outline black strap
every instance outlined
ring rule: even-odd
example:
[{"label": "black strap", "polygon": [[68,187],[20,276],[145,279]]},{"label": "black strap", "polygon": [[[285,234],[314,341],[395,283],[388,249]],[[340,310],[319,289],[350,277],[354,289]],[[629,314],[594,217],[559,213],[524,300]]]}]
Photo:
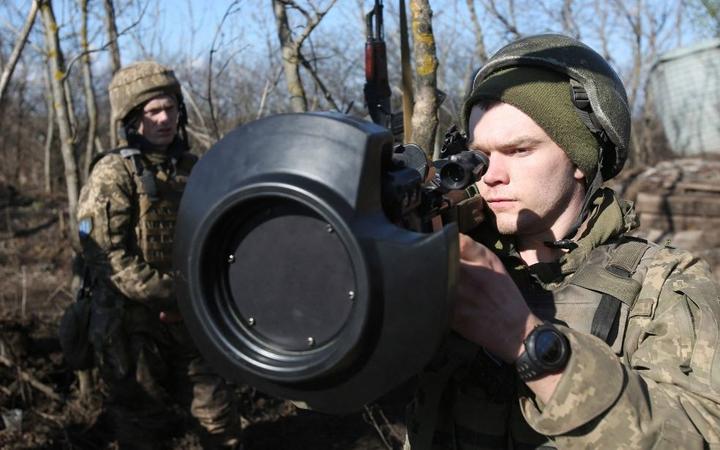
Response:
[{"label": "black strap", "polygon": [[134,171],[134,175],[138,176],[142,185],[144,192],[152,203],[158,200],[158,195],[154,172],[145,169],[145,165],[142,159],[140,150],[129,148],[125,148],[120,151],[121,156],[132,161]]},{"label": "black strap", "polygon": [[591,326],[591,334],[603,340],[604,342],[609,343],[608,339],[610,336],[612,330],[616,328],[620,311],[621,301],[612,295],[607,294],[603,294],[599,305],[593,317],[593,320]]},{"label": "black strap", "polygon": [[[616,247],[611,254],[605,270],[614,276],[629,280],[635,272],[643,256],[650,246],[645,242],[641,240],[632,240],[625,237]],[[614,296],[608,293],[604,293],[602,297],[599,305],[593,317],[591,328],[591,334],[610,344],[610,338],[615,338],[611,334],[618,326],[619,318],[621,307],[621,300]]]}]

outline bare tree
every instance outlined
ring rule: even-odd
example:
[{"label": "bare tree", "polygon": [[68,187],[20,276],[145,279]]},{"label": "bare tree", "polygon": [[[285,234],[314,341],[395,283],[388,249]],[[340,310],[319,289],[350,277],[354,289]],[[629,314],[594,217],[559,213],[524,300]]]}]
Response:
[{"label": "bare tree", "polygon": [[15,45],[7,63],[6,64],[0,77],[0,103],[2,102],[3,96],[6,90],[16,65],[19,59],[33,25],[34,24],[38,9],[38,0],[33,0],[24,25],[17,38]]},{"label": "bare tree", "polygon": [[629,26],[631,31],[632,41],[632,69],[630,70],[626,86],[628,90],[628,103],[633,111],[638,90],[640,87],[643,64],[643,49],[644,41],[641,0],[635,0],[631,10],[624,0],[613,0],[613,2]]},{"label": "bare tree", "polygon": [[[214,139],[216,140],[220,139],[221,135],[219,129],[213,101],[213,80],[214,76],[213,61],[214,54],[218,51],[218,40],[225,22],[230,16],[240,11],[240,0],[234,0],[227,8],[219,24],[216,29],[209,55],[207,81],[207,99],[210,113],[210,117],[213,128]],[[230,57],[219,71],[222,72],[230,60]]]},{"label": "bare tree", "polygon": [[488,58],[483,30],[479,20],[475,6],[474,0],[466,0],[467,7],[470,14],[470,20],[472,24],[475,37],[475,53],[479,60],[480,65],[484,64]]},{"label": "bare tree", "polygon": [[89,173],[90,163],[93,157],[97,132],[97,106],[92,74],[88,33],[88,0],[79,0],[79,4],[81,12],[81,29],[80,33],[82,57],[82,67],[86,108],[87,124],[86,145],[85,156],[83,164],[82,179],[86,180]]},{"label": "bare tree", "polygon": [[593,6],[595,15],[598,19],[594,24],[596,33],[600,42],[602,56],[611,64],[615,63],[613,56],[613,54],[610,49],[609,40],[610,31],[609,28],[609,20],[607,12],[607,4],[603,1],[596,1]]},{"label": "bare tree", "polygon": [[111,73],[114,74],[121,68],[121,62],[120,49],[118,39],[119,35],[117,29],[115,10],[113,0],[103,0],[103,4],[105,11],[105,20],[107,37],[110,49],[111,63]]},{"label": "bare tree", "polygon": [[431,158],[434,151],[435,134],[438,126],[438,102],[436,85],[438,64],[435,42],[432,27],[432,12],[428,0],[411,0],[410,5],[412,20],[414,51],[416,66],[416,93],[412,124],[413,141],[426,151]]},{"label": "bare tree", "polygon": [[405,5],[405,0],[400,0],[400,25],[401,57],[402,83],[403,124],[404,142],[408,143],[412,141],[412,120],[414,109],[414,92],[413,87],[411,59],[409,44],[409,39],[406,10]]},{"label": "bare tree", "polygon": [[50,69],[50,63],[47,57],[43,80],[45,85],[45,96],[48,114],[47,121],[47,127],[45,135],[45,140],[43,158],[44,190],[48,193],[52,192],[51,174],[52,164],[52,153],[51,153],[54,136],[55,125],[55,110],[51,93],[52,89],[50,81],[51,76]]},{"label": "bare tree", "polygon": [[[116,23],[115,10],[113,0],[104,0],[106,31],[110,48],[111,62],[111,71],[113,75],[120,69],[121,65],[120,48],[119,48],[117,27]],[[110,147],[116,147],[118,143],[117,127],[113,126],[111,120],[110,133]]]},{"label": "bare tree", "polygon": [[50,80],[51,93],[60,137],[60,145],[65,171],[65,179],[67,191],[70,231],[70,235],[74,244],[77,237],[77,223],[75,215],[79,193],[78,171],[70,123],[70,116],[65,87],[62,81],[65,73],[64,60],[58,33],[58,28],[52,6],[52,0],[44,0],[40,7],[45,30],[45,38],[51,75]]},{"label": "bare tree", "polygon": [[563,0],[562,5],[561,12],[560,12],[562,28],[564,32],[576,38],[577,39],[581,39],[581,35],[580,28],[577,24],[574,17],[573,12],[573,0]]},{"label": "bare tree", "polygon": [[[310,64],[306,64],[301,52],[301,47],[329,10],[334,4],[336,0],[331,0],[327,7],[319,10],[314,4],[310,3],[313,13],[308,12],[293,0],[273,0],[273,9],[276,20],[277,31],[281,46],[282,60],[287,88],[290,95],[290,104],[292,112],[304,112],[308,110],[307,98],[300,74],[300,64],[307,68],[317,83],[319,79]],[[297,38],[293,36],[288,17],[288,8],[300,12],[307,22]]]},{"label": "bare tree", "polygon": [[507,11],[503,12],[499,7],[496,0],[484,0],[485,6],[487,10],[495,19],[501,23],[507,33],[513,38],[517,38],[521,37],[521,33],[518,28],[517,23],[514,0],[507,0]]}]

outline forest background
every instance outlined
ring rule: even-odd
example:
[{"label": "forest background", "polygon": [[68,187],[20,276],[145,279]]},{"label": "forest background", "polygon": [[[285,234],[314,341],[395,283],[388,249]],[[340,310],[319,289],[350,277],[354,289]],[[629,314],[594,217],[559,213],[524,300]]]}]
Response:
[{"label": "forest background", "polygon": [[[66,196],[69,229],[74,229],[72,211],[93,155],[113,147],[114,131],[109,128],[108,81],[120,65],[143,59],[154,59],[174,68],[183,85],[190,116],[190,133],[195,151],[201,154],[232,128],[264,116],[289,111],[335,110],[366,117],[363,95],[364,73],[365,14],[374,4],[368,0],[211,0],[4,0],[0,2],[0,114],[4,125],[0,130],[0,181],[22,192],[42,191]],[[410,59],[415,78],[403,86],[400,68],[400,1],[385,1],[385,28],[394,110],[400,109],[403,91],[412,87],[416,114],[413,118],[414,140],[427,150],[455,119],[470,74],[499,47],[522,35],[543,32],[561,32],[583,40],[606,57],[624,79],[634,117],[632,164],[649,164],[664,154],[648,88],[648,73],[660,53],[720,35],[719,0],[412,0],[406,5],[411,46]],[[419,75],[418,67],[431,67],[431,74]],[[421,34],[431,37],[430,46],[424,46]],[[435,96],[438,89],[446,99],[440,104]]]}]

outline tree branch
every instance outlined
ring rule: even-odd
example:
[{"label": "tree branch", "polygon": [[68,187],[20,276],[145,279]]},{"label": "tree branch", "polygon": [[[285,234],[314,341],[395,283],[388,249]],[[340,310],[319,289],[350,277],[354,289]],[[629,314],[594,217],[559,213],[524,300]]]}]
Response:
[{"label": "tree branch", "polygon": [[300,51],[299,53],[301,63],[310,74],[314,81],[316,85],[322,92],[325,99],[332,107],[334,109],[339,112],[341,111],[333,98],[331,94],[326,87],[319,77],[315,69]]},{"label": "tree branch", "polygon": [[1,102],[15,68],[36,18],[39,7],[38,0],[33,0],[25,22],[23,27],[19,34],[12,52],[0,78],[0,102]]},{"label": "tree branch", "polygon": [[[111,40],[99,47],[100,48],[89,49],[78,54],[74,56],[66,66],[66,70],[63,76],[61,81],[65,81],[69,75],[71,71],[74,64],[81,58],[90,54],[106,50],[109,47],[115,42]],[[145,13],[148,4],[146,3],[141,13],[135,21],[118,33],[118,38],[131,30],[138,25],[141,21]]]},{"label": "tree branch", "polygon": [[213,68],[213,55],[217,50],[216,45],[224,23],[231,15],[239,11],[238,6],[241,0],[235,0],[230,4],[229,4],[221,20],[216,29],[209,54],[207,81],[207,98],[212,126],[215,139],[220,139],[220,134],[212,98]]}]

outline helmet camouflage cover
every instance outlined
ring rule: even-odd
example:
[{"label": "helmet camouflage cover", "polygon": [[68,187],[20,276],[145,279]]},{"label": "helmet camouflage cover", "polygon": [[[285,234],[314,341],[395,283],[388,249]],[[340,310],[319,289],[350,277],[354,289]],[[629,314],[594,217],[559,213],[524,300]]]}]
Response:
[{"label": "helmet camouflage cover", "polygon": [[125,119],[132,110],[155,97],[164,94],[172,95],[179,99],[181,98],[181,88],[173,70],[154,61],[141,61],[129,65],[119,70],[113,77],[108,88],[112,113],[112,123],[117,123]]},{"label": "helmet camouflage cover", "polygon": [[[593,122],[607,141],[602,150],[602,178],[606,181],[619,173],[627,159],[631,125],[630,111],[625,89],[621,80],[617,74],[603,57],[585,44],[573,38],[559,34],[541,34],[520,39],[505,46],[490,58],[487,63],[478,70],[471,81],[469,92],[473,91],[480,83],[494,73],[507,68],[521,66],[531,66],[542,67],[565,74],[581,85],[587,95],[587,99],[592,110]],[[463,124],[466,128],[469,112],[473,105],[465,104],[463,114]]]}]

